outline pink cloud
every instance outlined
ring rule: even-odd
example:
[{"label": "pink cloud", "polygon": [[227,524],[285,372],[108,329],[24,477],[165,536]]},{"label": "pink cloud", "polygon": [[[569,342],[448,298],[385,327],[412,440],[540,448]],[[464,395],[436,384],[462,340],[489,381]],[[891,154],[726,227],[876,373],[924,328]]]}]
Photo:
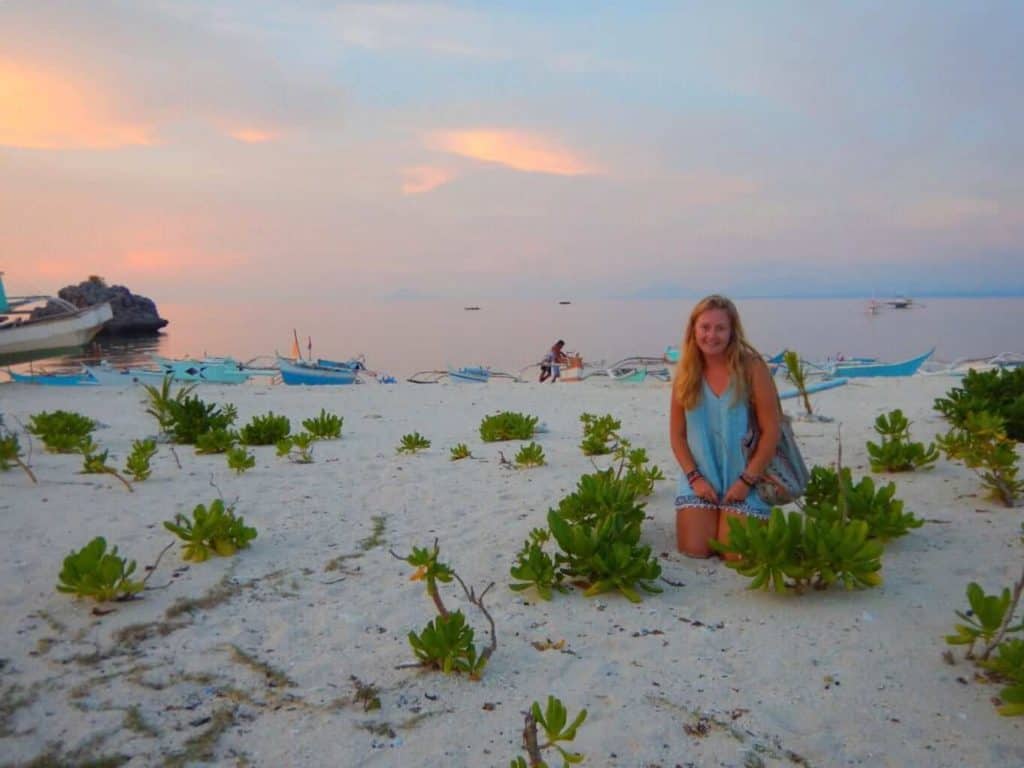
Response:
[{"label": "pink cloud", "polygon": [[443,185],[456,178],[456,174],[452,169],[430,166],[417,166],[402,169],[403,182],[401,189],[403,195],[412,195],[426,193]]},{"label": "pink cloud", "polygon": [[280,134],[275,131],[252,128],[240,128],[227,131],[228,135],[238,141],[245,143],[257,144],[271,142],[280,138]]},{"label": "pink cloud", "polygon": [[599,171],[574,152],[540,136],[514,131],[482,130],[468,130],[435,133],[427,138],[427,146],[432,149],[483,162],[497,164],[519,171],[569,176],[593,174]]}]

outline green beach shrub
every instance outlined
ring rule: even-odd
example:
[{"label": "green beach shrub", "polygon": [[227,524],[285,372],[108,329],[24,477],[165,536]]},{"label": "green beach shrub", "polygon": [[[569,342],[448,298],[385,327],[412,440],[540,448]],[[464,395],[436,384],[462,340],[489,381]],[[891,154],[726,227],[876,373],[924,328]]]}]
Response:
[{"label": "green beach shrub", "polygon": [[224,556],[234,555],[239,549],[247,548],[250,542],[258,536],[256,529],[245,525],[243,517],[234,515],[234,507],[226,507],[221,498],[212,502],[208,508],[202,504],[196,505],[191,519],[180,513],[176,515],[173,521],[164,521],[164,527],[185,542],[183,549],[183,558],[188,561],[203,562],[213,554]]},{"label": "green beach shrub", "polygon": [[552,589],[566,594],[571,590],[562,583],[564,577],[557,567],[554,560],[543,548],[550,539],[549,530],[536,528],[530,532],[529,537],[524,543],[510,572],[515,581],[509,585],[513,591],[523,591],[534,587],[542,599],[549,601],[552,597]]},{"label": "green beach shrub", "polygon": [[1007,438],[1017,442],[1024,441],[1024,366],[1012,369],[1004,369],[981,372],[970,370],[959,386],[949,391],[944,398],[935,399],[934,408],[948,419],[954,427],[966,428],[968,414],[986,412],[1002,418]]},{"label": "green beach shrub", "polygon": [[615,419],[609,414],[599,417],[589,413],[583,413],[580,417],[583,427],[583,438],[580,447],[585,456],[604,455],[614,452],[619,437],[618,432],[621,427],[621,422]]},{"label": "green beach shrub", "polygon": [[317,440],[340,439],[343,422],[343,418],[329,413],[325,409],[321,409],[320,414],[316,417],[304,420],[302,424],[306,431]]},{"label": "green beach shrub", "polygon": [[546,462],[543,450],[541,446],[535,442],[531,442],[521,447],[514,459],[516,465],[522,468],[543,466]]},{"label": "green beach shrub", "polygon": [[432,442],[417,432],[404,435],[401,439],[401,442],[397,449],[397,453],[407,453],[412,454],[429,448]]},{"label": "green beach shrub", "polygon": [[157,420],[161,432],[169,434],[175,419],[170,406],[171,401],[179,404],[195,390],[196,384],[183,385],[177,391],[173,392],[173,378],[171,374],[167,374],[163,379],[160,388],[147,384],[143,385],[147,395],[148,406],[146,412]]},{"label": "green beach shrub", "polygon": [[239,436],[236,431],[228,429],[216,429],[201,434],[196,438],[195,445],[195,453],[207,455],[225,453],[233,447],[239,441]]},{"label": "green beach shrub", "polygon": [[13,466],[18,466],[26,473],[33,483],[38,483],[37,479],[34,474],[21,458],[22,452],[17,434],[6,432],[0,424],[0,471],[6,471]]},{"label": "green beach shrub", "polygon": [[298,433],[298,434],[283,438],[277,442],[276,448],[278,457],[286,457],[294,463],[308,464],[313,462],[312,450],[315,438],[308,433]]},{"label": "green beach shrub", "polygon": [[[570,742],[574,740],[579,729],[587,717],[587,709],[582,710],[569,724],[567,710],[563,703],[556,697],[549,694],[546,707],[542,712],[539,702],[534,701],[525,717],[525,725],[523,734],[524,746],[530,761],[519,755],[511,761],[510,768],[546,768],[547,764],[543,759],[542,752],[548,748],[557,751],[565,766],[581,763],[585,757],[582,753],[570,752],[558,745],[558,742]],[[538,725],[544,731],[544,738],[539,738]]]},{"label": "green beach shrub", "polygon": [[909,422],[900,409],[896,409],[887,414],[879,415],[875,422],[875,431],[882,437],[880,445],[870,441],[866,445],[872,470],[878,472],[901,472],[930,467],[939,459],[939,453],[934,444],[925,445],[919,442],[910,441]]},{"label": "green beach shrub", "polygon": [[983,484],[989,491],[990,497],[1012,508],[1024,492],[1024,482],[1018,478],[1019,469],[1015,442],[1006,435],[1002,417],[988,412],[971,412],[966,415],[963,427],[954,428],[948,434],[937,436],[937,442],[948,458],[961,461],[979,476]]},{"label": "green beach shrub", "polygon": [[158,450],[155,440],[151,439],[133,440],[132,450],[126,460],[124,471],[130,475],[134,481],[142,481],[151,476],[151,460]]},{"label": "green beach shrub", "polygon": [[240,441],[245,445],[251,446],[264,445],[276,445],[290,434],[291,428],[290,421],[287,417],[275,415],[272,411],[263,416],[254,416],[250,422],[240,430]]},{"label": "green beach shrub", "polygon": [[452,461],[455,461],[471,457],[472,455],[467,445],[463,443],[459,443],[450,448],[450,457]]},{"label": "green beach shrub", "polygon": [[532,438],[539,418],[515,412],[504,411],[497,414],[484,417],[479,425],[479,432],[481,439],[485,442],[492,442],[512,440],[526,440]]},{"label": "green beach shrub", "polygon": [[96,424],[93,420],[78,413],[61,410],[50,412],[43,412],[30,416],[30,423],[26,430],[40,439],[49,453],[78,453],[83,451],[83,446],[88,442]]},{"label": "green beach shrub", "polygon": [[166,404],[169,422],[166,430],[174,443],[193,445],[201,435],[219,430],[226,430],[233,425],[237,417],[237,410],[230,404],[222,408],[205,402],[196,396],[186,396],[179,399],[170,399]]},{"label": "green beach shrub", "polygon": [[89,440],[82,446],[83,464],[82,474],[109,474],[116,478],[126,487],[129,492],[134,492],[131,484],[114,468],[107,464],[109,450],[100,451],[97,446]]},{"label": "green beach shrub", "polygon": [[[896,485],[892,482],[878,488],[870,477],[864,477],[854,485],[849,468],[843,468],[840,474],[830,468],[816,466],[812,468],[801,509],[808,517],[829,522],[837,522],[844,516],[851,520],[863,520],[868,526],[868,538],[885,542],[908,534],[910,530],[919,528],[925,523],[911,512],[905,511],[903,502],[895,498]],[[840,477],[846,498],[840,498]],[[845,503],[845,510],[840,506]]]},{"label": "green beach shrub", "polygon": [[226,453],[227,463],[229,468],[239,475],[255,466],[255,456],[244,447],[236,446],[229,449]]},{"label": "green beach shrub", "polygon": [[64,560],[58,579],[57,590],[63,593],[73,594],[77,597],[88,597],[100,602],[127,597],[143,590],[143,582],[129,579],[136,569],[136,562],[119,556],[116,545],[108,553],[106,541],[103,537],[96,537],[80,550],[71,552]]}]

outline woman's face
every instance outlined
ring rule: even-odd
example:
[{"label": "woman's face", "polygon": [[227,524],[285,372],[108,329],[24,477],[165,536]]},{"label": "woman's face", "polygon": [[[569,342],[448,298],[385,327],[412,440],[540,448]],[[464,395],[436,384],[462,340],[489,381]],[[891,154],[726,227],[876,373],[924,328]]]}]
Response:
[{"label": "woman's face", "polygon": [[719,356],[724,354],[732,336],[731,322],[728,313],[722,309],[709,309],[698,315],[695,324],[695,339],[698,347],[705,357],[710,356]]}]

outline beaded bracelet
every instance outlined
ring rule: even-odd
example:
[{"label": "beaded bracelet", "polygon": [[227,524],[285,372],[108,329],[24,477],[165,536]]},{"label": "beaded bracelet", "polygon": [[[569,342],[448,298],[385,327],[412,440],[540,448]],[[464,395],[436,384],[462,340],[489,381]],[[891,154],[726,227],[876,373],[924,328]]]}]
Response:
[{"label": "beaded bracelet", "polygon": [[686,476],[687,482],[691,485],[696,482],[696,480],[703,478],[703,476],[699,469],[696,468],[685,474]]},{"label": "beaded bracelet", "polygon": [[746,475],[746,473],[740,473],[739,479],[750,488],[754,488],[758,481],[758,478],[751,478]]}]

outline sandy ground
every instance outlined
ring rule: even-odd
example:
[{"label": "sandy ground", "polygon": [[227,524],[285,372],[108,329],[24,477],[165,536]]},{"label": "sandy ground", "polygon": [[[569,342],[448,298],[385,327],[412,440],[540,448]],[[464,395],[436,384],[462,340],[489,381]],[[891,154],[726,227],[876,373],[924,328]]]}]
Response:
[{"label": "sandy ground", "polygon": [[[882,588],[785,596],[747,591],[745,580],[715,560],[694,561],[675,553],[673,499],[676,471],[666,439],[668,385],[584,384],[396,385],[341,388],[206,387],[203,399],[237,405],[240,425],[269,410],[289,416],[294,426],[324,408],[345,418],[342,440],[317,444],[312,465],[294,464],[258,447],[256,468],[237,478],[221,456],[198,456],[179,446],[180,470],[167,446],[160,446],[153,477],[129,492],[112,477],[79,474],[81,457],[43,454],[37,441],[31,456],[37,487],[19,469],[0,474],[0,765],[84,765],[102,757],[124,756],[128,766],[506,766],[520,751],[524,709],[551,694],[590,714],[574,744],[591,766],[1024,766],[1024,718],[1000,718],[990,702],[998,687],[975,680],[970,664],[943,662],[944,643],[971,579],[991,590],[1009,584],[1019,569],[1021,511],[997,507],[983,497],[973,473],[943,459],[932,471],[895,476],[899,497],[929,524],[887,547]],[[593,465],[579,450],[583,412],[612,413],[669,477],[648,500],[644,538],[661,560],[664,592],[635,605],[620,596],[557,595],[550,603],[509,589],[509,569],[524,538]],[[252,547],[236,556],[187,565],[177,546],[165,555],[143,596],[97,616],[91,604],[54,591],[62,558],[100,534],[143,567],[172,539],[161,523],[219,495],[212,482],[260,534]],[[498,648],[480,682],[402,667],[414,660],[405,637],[435,615],[421,583],[409,581],[410,567],[388,554],[430,544],[437,537],[445,560],[476,588],[496,581],[487,601],[498,628]],[[927,441],[947,428],[931,407],[954,380],[936,377],[856,383],[814,396],[815,408],[842,424],[844,461],[859,476],[868,472],[865,448],[876,415],[898,406],[912,418],[914,439]],[[120,468],[132,440],[157,432],[140,390],[56,389],[0,384],[0,409],[9,428],[42,410],[74,409],[101,422],[94,438]],[[503,409],[534,414],[549,427],[539,438],[549,465],[531,470],[508,470],[498,459],[513,456],[519,444],[482,444],[477,429],[482,417]],[[836,424],[796,423],[808,465],[836,459]],[[433,440],[431,449],[412,457],[395,453],[402,435],[414,430]],[[482,637],[487,625],[454,584],[444,586],[447,604],[464,609]],[[356,699],[358,687],[374,685],[381,707],[367,712]],[[466,442],[476,458],[452,463],[447,448]]]}]

